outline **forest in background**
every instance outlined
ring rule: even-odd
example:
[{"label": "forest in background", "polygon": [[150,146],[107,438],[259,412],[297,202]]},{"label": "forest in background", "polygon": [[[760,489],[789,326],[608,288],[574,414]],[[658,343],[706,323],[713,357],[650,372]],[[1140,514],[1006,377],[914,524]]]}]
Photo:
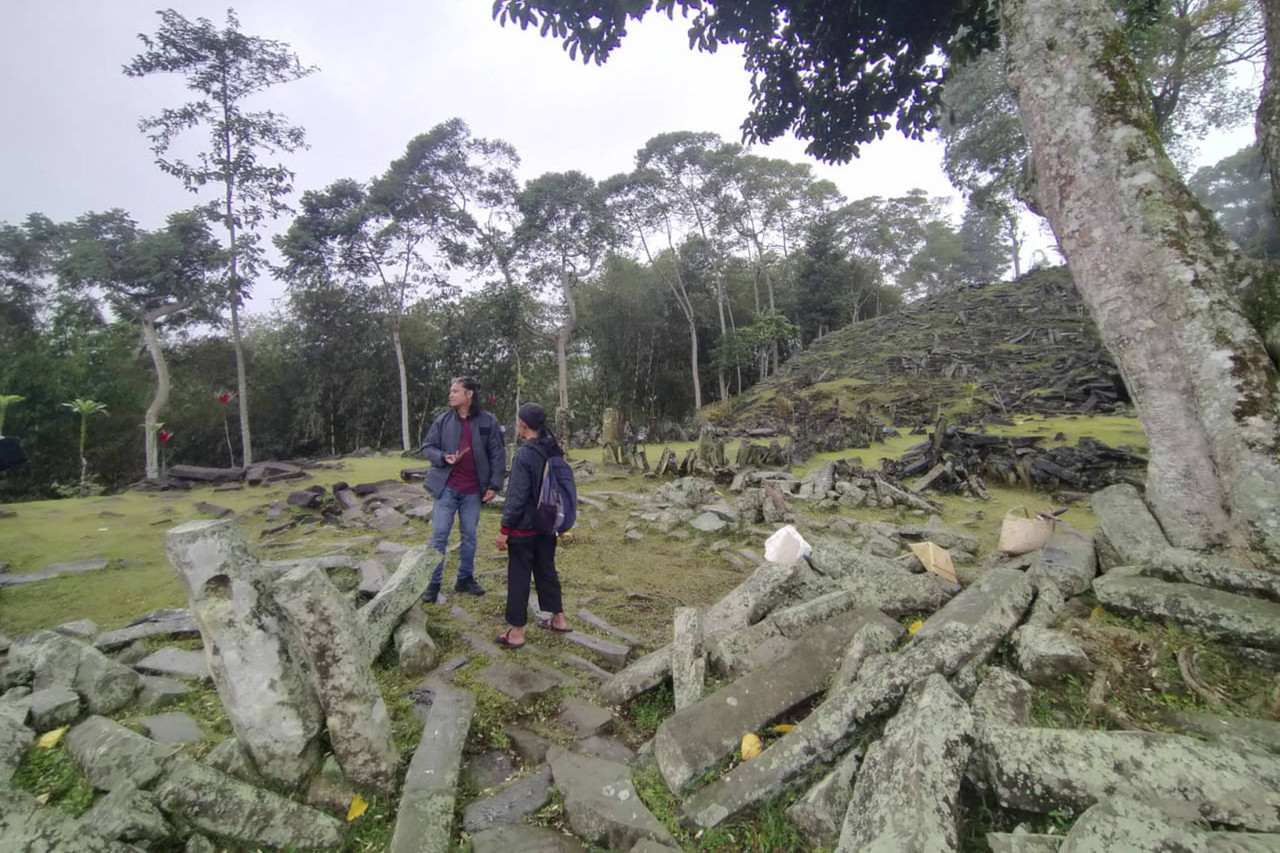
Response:
[{"label": "forest in background", "polygon": [[[519,154],[501,140],[475,138],[461,119],[446,122],[417,137],[379,177],[339,181],[285,204],[293,175],[264,167],[238,175],[241,191],[261,181],[262,195],[175,213],[165,228],[144,233],[123,210],[91,213],[62,224],[34,214],[22,223],[0,225],[0,389],[4,434],[19,436],[31,461],[0,479],[0,500],[121,487],[144,476],[149,437],[162,464],[241,464],[246,456],[234,340],[224,330],[227,311],[260,275],[272,274],[288,285],[288,299],[272,314],[248,319],[240,333],[252,395],[254,458],[285,458],[415,446],[443,402],[449,377],[466,373],[480,380],[483,398],[505,421],[528,398],[573,411],[578,425],[598,422],[603,407],[618,407],[627,422],[659,436],[687,424],[699,407],[739,393],[819,335],[922,296],[997,280],[1016,264],[1026,154],[1010,143],[1008,94],[977,66],[953,88],[942,136],[948,144],[948,172],[970,202],[959,225],[925,194],[848,201],[803,165],[759,157],[709,134],[675,132],[654,137],[637,152],[635,171],[599,181],[577,172],[547,174],[521,184],[514,178]],[[1235,240],[1255,256],[1275,257],[1277,241],[1266,178],[1252,147],[1194,176],[1190,184]],[[248,112],[242,128],[273,131],[256,137],[213,121],[205,171],[166,158],[166,143],[180,130],[146,119],[161,168],[198,185],[236,178],[244,160],[216,157],[219,134],[262,154],[300,144],[300,128],[255,126]],[[1240,120],[1184,98],[1162,127],[1172,149],[1210,128]],[[198,45],[221,39],[255,47],[230,17],[225,31],[174,16],[165,25]],[[269,42],[282,64],[258,71],[264,88],[308,72],[280,42]],[[137,74],[188,70],[164,65],[160,40],[132,66]],[[276,216],[289,223],[271,254],[258,242],[262,224]],[[1227,63],[1202,71],[1209,104],[1228,106],[1204,80],[1224,86]],[[91,482],[82,482],[77,440],[83,427]],[[153,418],[161,372],[172,392]],[[1162,57],[1179,48],[1162,43],[1151,52]],[[94,411],[67,406],[73,401],[98,403]],[[1149,72],[1156,94],[1160,64]]]}]

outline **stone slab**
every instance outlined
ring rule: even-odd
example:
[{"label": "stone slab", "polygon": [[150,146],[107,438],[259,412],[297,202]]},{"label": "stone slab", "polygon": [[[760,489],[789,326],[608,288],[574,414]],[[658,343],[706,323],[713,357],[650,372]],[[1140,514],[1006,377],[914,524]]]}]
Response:
[{"label": "stone slab", "polygon": [[205,738],[205,734],[196,721],[187,714],[179,712],[169,712],[161,714],[141,717],[139,721],[151,739],[162,744],[181,744],[197,742]]},{"label": "stone slab", "polygon": [[475,698],[471,693],[430,678],[428,686],[434,695],[421,740],[406,772],[390,853],[447,853],[452,850],[452,823],[462,752],[475,708]]},{"label": "stone slab", "polygon": [[519,822],[523,816],[537,812],[551,801],[552,779],[550,767],[544,767],[540,770],[514,782],[491,796],[476,800],[465,807],[463,814],[463,830],[472,834],[485,830],[495,824]]},{"label": "stone slab", "polygon": [[563,679],[541,671],[535,671],[501,659],[475,674],[477,679],[512,699],[522,708],[526,708],[563,683]]},{"label": "stone slab", "polygon": [[576,754],[554,745],[547,754],[556,786],[564,796],[565,811],[576,834],[590,843],[605,844],[614,849],[629,850],[641,839],[646,838],[671,846],[676,846],[674,839],[640,800],[631,782],[631,774],[628,766]]},{"label": "stone slab", "polygon": [[568,641],[590,652],[602,661],[608,669],[616,670],[624,667],[630,651],[630,647],[599,637],[576,630],[569,633],[559,635]]},{"label": "stone slab", "polygon": [[1198,630],[1212,639],[1280,651],[1280,603],[1184,583],[1172,583],[1124,573],[1117,569],[1094,581],[1093,590],[1107,611],[1123,615],[1138,615],[1144,618],[1168,620]]},{"label": "stone slab", "polygon": [[167,647],[154,651],[134,665],[135,670],[147,674],[208,682],[212,677],[208,661],[204,652]]},{"label": "stone slab", "polygon": [[508,824],[478,832],[472,839],[472,853],[587,853],[587,849],[572,836],[543,827],[518,824]]},{"label": "stone slab", "polygon": [[188,611],[170,611],[174,614],[165,618],[150,619],[118,629],[99,634],[93,642],[96,647],[105,651],[111,651],[121,648],[139,640],[162,636],[177,639],[187,639],[199,636],[199,631]]},{"label": "stone slab", "polygon": [[610,711],[574,696],[567,696],[561,701],[559,719],[570,727],[579,739],[590,737],[598,734],[610,727],[614,718]]}]

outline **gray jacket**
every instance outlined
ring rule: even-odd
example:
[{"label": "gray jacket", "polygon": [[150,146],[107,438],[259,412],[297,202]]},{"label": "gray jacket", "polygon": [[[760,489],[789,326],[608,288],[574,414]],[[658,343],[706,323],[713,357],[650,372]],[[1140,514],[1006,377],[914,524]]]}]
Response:
[{"label": "gray jacket", "polygon": [[[466,419],[471,431],[472,453],[482,491],[489,489],[501,492],[505,476],[505,450],[500,426],[496,418],[482,409]],[[430,462],[432,467],[425,479],[425,489],[437,498],[443,493],[453,467],[445,463],[444,456],[456,451],[461,443],[462,421],[451,408],[436,419],[431,426],[420,452]]]}]

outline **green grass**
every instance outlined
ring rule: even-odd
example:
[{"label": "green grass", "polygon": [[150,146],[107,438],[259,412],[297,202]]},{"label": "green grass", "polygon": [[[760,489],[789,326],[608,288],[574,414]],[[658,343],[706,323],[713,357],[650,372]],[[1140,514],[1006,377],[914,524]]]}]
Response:
[{"label": "green grass", "polygon": [[30,747],[15,771],[13,778],[14,786],[44,800],[46,805],[56,806],[76,817],[87,811],[94,801],[94,790],[78,769],[65,747],[64,741],[51,748],[43,748],[37,745]]}]

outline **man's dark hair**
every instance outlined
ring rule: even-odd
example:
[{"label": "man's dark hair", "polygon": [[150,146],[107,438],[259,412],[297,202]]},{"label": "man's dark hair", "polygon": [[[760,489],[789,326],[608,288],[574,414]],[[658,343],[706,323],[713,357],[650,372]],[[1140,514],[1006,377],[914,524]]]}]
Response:
[{"label": "man's dark hair", "polygon": [[478,388],[478,384],[476,380],[469,376],[460,376],[451,380],[451,384],[461,384],[466,391],[472,392],[473,396],[469,407],[470,413],[476,413],[482,410]]}]

